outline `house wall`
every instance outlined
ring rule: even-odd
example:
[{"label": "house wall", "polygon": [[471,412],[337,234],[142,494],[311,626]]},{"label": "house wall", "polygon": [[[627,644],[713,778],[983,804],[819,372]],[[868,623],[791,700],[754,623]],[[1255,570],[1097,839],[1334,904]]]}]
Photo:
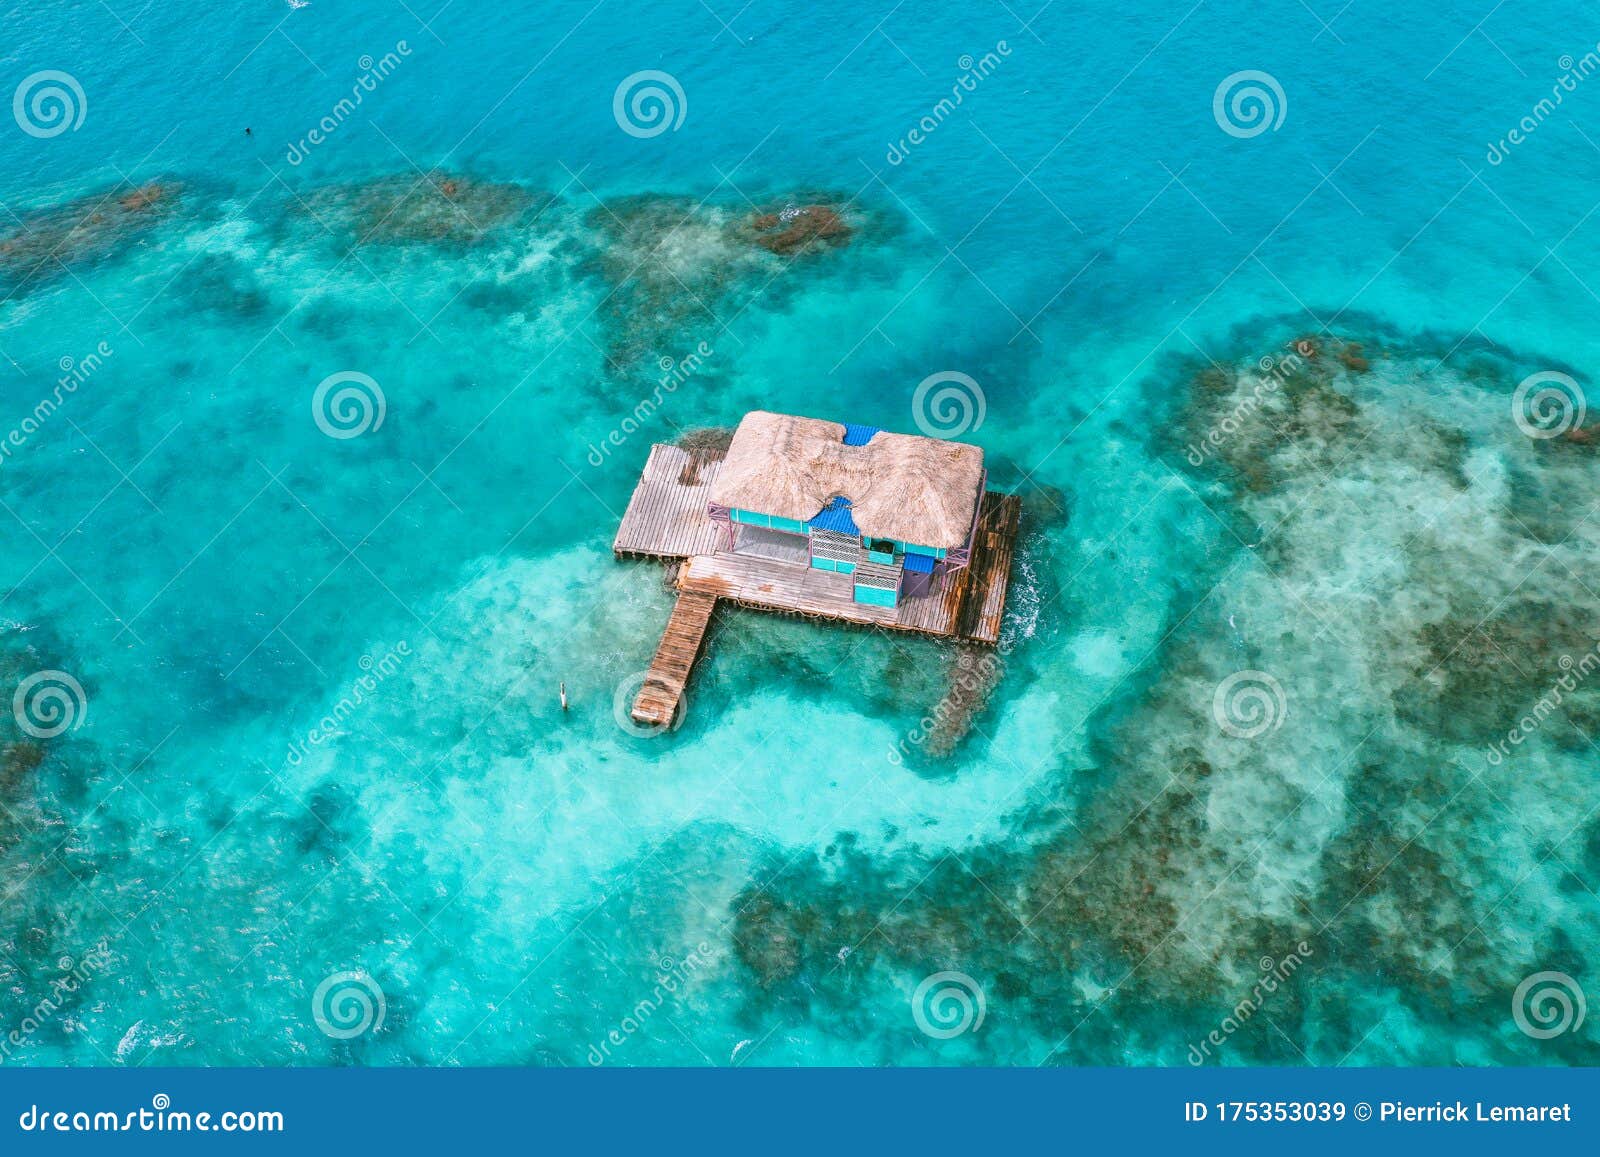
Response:
[{"label": "house wall", "polygon": [[771,529],[804,535],[808,533],[808,529],[803,522],[743,510],[736,508],[730,508],[729,517],[731,521]]},{"label": "house wall", "polygon": [[864,604],[893,608],[897,606],[897,592],[892,590],[868,587],[856,585],[854,589],[854,601]]},{"label": "house wall", "polygon": [[[728,515],[730,521],[798,534],[808,534],[809,530],[804,522],[735,508],[729,508]],[[948,554],[948,550],[895,540],[882,539],[883,543],[893,541],[896,548],[902,552],[915,553],[943,560]]]},{"label": "house wall", "polygon": [[813,569],[844,574],[852,574],[855,569],[855,564],[850,562],[843,562],[812,556],[811,565]]},{"label": "house wall", "polygon": [[[809,537],[810,531],[804,522],[737,508],[729,508],[727,512],[728,521]],[[945,549],[888,539],[873,539],[873,546],[892,544],[894,552],[918,555],[944,561],[948,559],[951,552]],[[893,608],[897,605],[899,592],[855,586],[854,597],[857,602]],[[809,564],[815,569],[832,573],[853,574],[855,564],[819,557],[813,554]],[[904,593],[923,593],[931,586],[932,576],[908,574],[903,581]],[[876,561],[890,563],[894,553],[869,548],[868,557]]]}]

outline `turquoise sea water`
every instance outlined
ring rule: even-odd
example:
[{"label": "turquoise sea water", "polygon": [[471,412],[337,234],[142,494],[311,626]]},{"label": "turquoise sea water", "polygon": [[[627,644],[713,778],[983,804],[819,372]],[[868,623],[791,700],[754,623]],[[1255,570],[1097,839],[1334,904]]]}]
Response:
[{"label": "turquoise sea water", "polygon": [[[224,16],[196,5],[34,4],[0,13],[0,86],[9,95],[45,69],[70,74],[78,127],[0,118],[0,675],[22,710],[0,716],[0,1033],[19,1030],[6,1064],[133,1064],[1562,1064],[1600,1061],[1592,1021],[1547,1038],[1519,1030],[1513,996],[1540,971],[1600,993],[1599,687],[1583,682],[1600,630],[1600,463],[1581,419],[1568,437],[1512,414],[1519,381],[1553,371],[1588,389],[1600,346],[1600,79],[1581,74],[1600,32],[1591,6],[1387,8],[1207,2],[1123,9],[735,4],[485,6],[258,2]],[[1024,495],[1024,535],[999,662],[916,641],[723,612],[675,732],[639,738],[616,723],[617,690],[647,665],[671,603],[657,567],[613,562],[609,544],[649,445],[760,407],[915,431],[914,388],[944,370],[978,382],[992,484]],[[849,242],[775,255],[754,242],[753,216],[805,203],[837,207]],[[623,131],[613,95],[641,70],[670,74],[683,122],[652,137]],[[1224,77],[1269,73],[1282,123],[1257,134],[1213,110]],[[320,382],[367,374],[384,401],[378,412],[313,407]],[[986,690],[953,694],[967,720],[921,745],[906,738],[977,669]],[[695,369],[637,422],[635,407],[692,354]],[[1534,126],[1494,164],[1486,154],[1527,116]]]}]

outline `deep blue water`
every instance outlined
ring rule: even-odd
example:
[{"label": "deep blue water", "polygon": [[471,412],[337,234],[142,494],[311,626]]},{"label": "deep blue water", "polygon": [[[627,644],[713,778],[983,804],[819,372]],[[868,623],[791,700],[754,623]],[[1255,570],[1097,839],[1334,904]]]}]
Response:
[{"label": "deep blue water", "polygon": [[[1557,371],[1583,393],[1600,347],[1600,79],[1588,75],[1600,25],[1589,6],[1377,8],[1207,2],[1146,10],[750,5],[257,4],[223,16],[196,5],[32,4],[0,14],[3,94],[65,71],[74,129],[29,110],[0,122],[0,662],[7,691],[60,671],[69,720],[4,715],[0,1030],[19,1029],[5,1060],[36,1064],[421,1063],[1594,1063],[1594,1027],[1530,1036],[1512,1015],[1520,983],[1543,971],[1593,991],[1600,948],[1594,694],[1583,659],[1600,639],[1596,459],[1582,418],[1569,437],[1513,418],[1518,382]],[[963,669],[937,644],[725,613],[676,732],[640,739],[615,722],[616,690],[648,663],[671,601],[654,567],[614,563],[608,546],[649,445],[762,407],[915,431],[914,387],[942,370],[977,381],[993,484],[1022,493],[1026,515],[999,677],[964,729],[891,759]],[[750,243],[758,212],[831,204],[853,232],[790,258]],[[640,137],[613,113],[619,83],[653,69],[680,88],[678,128]],[[366,374],[384,400],[357,437],[329,437],[313,412],[319,382]],[[1274,129],[1217,120],[1218,85],[1246,69],[1271,76]],[[959,1002],[913,1016],[920,985],[940,972],[966,977],[967,1032],[929,1033]],[[697,370],[635,429],[636,406],[704,343]],[[1218,715],[1242,671],[1266,728]],[[1265,357],[1290,367],[1258,411],[1246,398]]]}]

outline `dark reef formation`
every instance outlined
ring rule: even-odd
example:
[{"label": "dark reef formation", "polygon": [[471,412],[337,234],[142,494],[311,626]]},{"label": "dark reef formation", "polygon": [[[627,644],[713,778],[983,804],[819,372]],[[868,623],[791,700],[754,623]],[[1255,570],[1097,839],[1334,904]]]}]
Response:
[{"label": "dark reef formation", "polygon": [[[1518,519],[1501,480],[1535,478],[1596,493],[1600,467],[1579,442],[1528,438],[1511,419],[1509,399],[1520,372],[1497,350],[1466,349],[1461,370],[1393,332],[1310,337],[1263,325],[1231,365],[1178,368],[1187,388],[1152,382],[1152,448],[1177,461],[1240,539],[1220,546],[1245,566],[1214,593],[1246,621],[1242,652],[1225,615],[1173,612],[1175,627],[1152,667],[1090,723],[1091,768],[1055,767],[1048,786],[1009,817],[1016,839],[926,859],[911,849],[886,860],[843,845],[757,873],[736,906],[735,954],[754,987],[746,1015],[756,1024],[795,1004],[848,1019],[854,977],[876,968],[916,978],[946,967],[975,974],[1007,1017],[1042,1038],[1062,1037],[1056,1062],[1153,1048],[1176,1064],[1225,1019],[1224,1043],[1189,1060],[1296,1064],[1354,1059],[1405,1063],[1529,1059],[1529,1040],[1510,1027],[1507,1002],[1522,977],[1544,966],[1582,971],[1581,938],[1593,943],[1600,907],[1563,864],[1600,859],[1600,825],[1573,827],[1600,802],[1591,777],[1574,776],[1600,715],[1599,691],[1579,679],[1552,704],[1551,693],[1600,642],[1600,605],[1575,578],[1600,555],[1600,528],[1584,524],[1559,547]],[[1214,697],[1241,668],[1278,684],[1259,733],[1223,730]],[[1383,1032],[1388,1018],[1442,1026],[1434,1041],[1460,1039],[1463,1025],[1483,1025],[1481,1054],[1440,1054],[1427,1033]],[[1569,1035],[1538,1059],[1595,1062],[1594,1046]],[[1292,973],[1255,1012],[1248,996],[1292,959]],[[1486,745],[1520,724],[1528,734],[1496,761]],[[995,1062],[1044,1059],[991,1052]],[[1163,1009],[1158,1029],[1140,1009]]]},{"label": "dark reef formation", "polygon": [[778,299],[788,288],[780,274],[795,259],[834,252],[849,244],[867,222],[864,215],[829,194],[803,194],[745,214],[721,203],[669,195],[643,195],[615,198],[596,207],[585,220],[599,236],[595,269],[608,290],[601,311],[608,338],[605,360],[612,373],[625,377],[661,357],[671,357],[704,341],[715,347],[726,324],[756,298]]},{"label": "dark reef formation", "polygon": [[[110,786],[98,762],[72,732],[44,739],[25,733],[15,719],[9,691],[31,675],[53,665],[9,631],[0,633],[0,684],[9,692],[0,732],[0,891],[6,918],[0,922],[0,1021],[8,1031],[26,1029],[24,1047],[62,1041],[70,1035],[76,1010],[89,997],[85,988],[60,984],[100,943],[100,934],[80,930],[97,922],[84,908],[93,903],[85,892],[110,858],[109,852],[95,852],[74,825],[74,818],[87,815]],[[48,1016],[39,1017],[40,999],[49,994],[55,1003]],[[96,955],[96,968],[106,964]]]},{"label": "dark reef formation", "polygon": [[302,210],[328,229],[344,247],[425,245],[468,248],[507,230],[531,227],[553,199],[518,184],[482,180],[468,175],[435,171],[380,176],[366,181],[317,188],[301,198]]},{"label": "dark reef formation", "polygon": [[854,231],[836,208],[827,204],[788,204],[774,209],[758,211],[748,220],[748,229],[753,235],[754,243],[773,253],[781,255],[793,255],[847,245]]},{"label": "dark reef formation", "polygon": [[24,213],[13,227],[0,229],[0,295],[17,295],[47,282],[74,267],[114,257],[139,240],[171,216],[181,201],[184,186],[174,181],[153,181],[135,186],[124,184],[60,204]]}]

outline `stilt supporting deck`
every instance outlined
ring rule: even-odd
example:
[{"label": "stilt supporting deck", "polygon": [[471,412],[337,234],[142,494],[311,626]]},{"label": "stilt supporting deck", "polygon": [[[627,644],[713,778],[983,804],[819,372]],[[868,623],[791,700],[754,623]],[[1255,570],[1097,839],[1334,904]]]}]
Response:
[{"label": "stilt supporting deck", "polygon": [[679,708],[682,695],[701,647],[717,602],[716,596],[686,589],[680,593],[649,669],[631,711],[632,720],[642,725],[664,727],[671,725]]}]

